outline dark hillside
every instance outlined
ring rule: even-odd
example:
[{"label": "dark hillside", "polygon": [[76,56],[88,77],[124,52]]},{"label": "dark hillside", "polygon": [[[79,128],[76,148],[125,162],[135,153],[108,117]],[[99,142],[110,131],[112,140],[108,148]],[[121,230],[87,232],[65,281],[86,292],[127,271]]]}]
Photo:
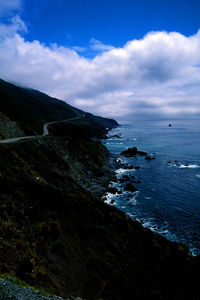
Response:
[{"label": "dark hillside", "polygon": [[93,120],[88,118],[83,117],[83,118],[78,119],[69,121],[65,123],[61,123],[53,124],[49,126],[49,132],[51,135],[58,136],[67,136],[73,138],[83,138],[87,139],[88,138],[95,137],[99,138],[104,137],[107,132],[106,128]]},{"label": "dark hillside", "polygon": [[27,135],[31,135],[42,134],[43,130],[43,124],[54,121],[67,119],[83,115],[89,121],[91,121],[91,127],[96,122],[96,126],[105,127],[111,128],[118,125],[116,121],[102,118],[94,116],[88,113],[84,112],[69,105],[63,101],[50,97],[47,95],[38,91],[19,87],[4,81],[0,79],[0,112],[12,121],[16,122],[17,126]]},{"label": "dark hillside", "polygon": [[0,148],[0,167],[1,171],[0,182],[1,193],[0,210],[0,235],[1,239],[0,256],[0,273],[12,275],[34,286],[38,286],[57,294],[66,297],[73,295],[93,300],[100,299],[116,300],[139,299],[198,299],[198,289],[199,269],[198,258],[189,257],[183,246],[168,241],[164,238],[156,235],[130,219],[121,212],[93,197],[91,193],[83,187],[82,181],[86,180],[91,187],[94,177],[102,177],[105,172],[105,160],[108,154],[103,146],[98,142],[78,139],[71,141],[62,138],[42,137],[38,140],[24,141],[13,144],[2,144]]},{"label": "dark hillside", "polygon": [[[63,102],[36,91],[21,88],[0,80],[0,133],[2,138],[33,134],[37,136],[26,138],[0,142],[0,276],[9,276],[22,280],[32,286],[41,288],[64,297],[79,296],[87,300],[105,300],[152,299],[179,300],[184,299],[199,300],[199,257],[191,257],[185,245],[173,243],[143,227],[140,223],[133,221],[126,215],[114,207],[109,206],[102,201],[101,196],[108,190],[109,182],[115,180],[113,172],[117,162],[97,139],[90,139],[95,136],[100,137],[106,133],[106,129],[117,125],[116,121],[94,116],[72,107]],[[57,120],[70,119],[77,116],[82,117],[49,125],[49,135],[41,136],[44,123]],[[17,297],[11,299],[22,299]]]}]

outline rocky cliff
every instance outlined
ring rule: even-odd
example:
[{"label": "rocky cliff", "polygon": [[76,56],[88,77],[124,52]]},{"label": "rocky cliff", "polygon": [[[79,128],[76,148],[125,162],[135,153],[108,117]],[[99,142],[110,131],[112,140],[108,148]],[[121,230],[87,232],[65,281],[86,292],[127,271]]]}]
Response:
[{"label": "rocky cliff", "polygon": [[[111,165],[111,159],[107,150],[99,141],[92,140],[90,136],[103,134],[102,125],[97,125],[91,129],[89,118],[70,122],[64,126],[57,124],[50,129],[51,136],[41,136],[32,139],[19,141],[15,143],[0,143],[0,275],[9,275],[24,281],[30,285],[44,289],[61,297],[79,296],[85,299],[111,299],[198,299],[199,257],[189,256],[186,246],[170,242],[146,229],[115,208],[107,205],[101,199],[102,193],[107,189],[109,181],[113,176]],[[19,127],[28,132],[24,121],[13,118]],[[39,128],[38,124],[34,129],[30,127],[29,132],[38,132]],[[11,120],[11,115],[7,111],[7,115]],[[42,119],[48,122],[47,116]]]}]

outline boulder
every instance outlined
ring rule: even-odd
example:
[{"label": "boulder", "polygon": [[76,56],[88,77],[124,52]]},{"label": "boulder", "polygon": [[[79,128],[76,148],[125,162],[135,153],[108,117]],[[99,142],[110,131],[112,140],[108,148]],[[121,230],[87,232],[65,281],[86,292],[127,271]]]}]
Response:
[{"label": "boulder", "polygon": [[123,183],[129,181],[133,179],[135,179],[135,177],[136,176],[132,175],[127,176],[129,175],[123,175],[122,177],[118,179],[118,182]]},{"label": "boulder", "polygon": [[122,192],[123,191],[119,190],[118,189],[117,194],[122,194]]},{"label": "boulder", "polygon": [[121,152],[121,155],[129,157],[131,157],[138,155],[136,154],[141,155],[147,155],[147,153],[142,151],[140,151],[136,148],[138,147],[134,147],[132,148],[128,148],[128,149]]},{"label": "boulder", "polygon": [[123,183],[123,182],[127,181],[127,179],[121,178],[118,180],[118,182]]},{"label": "boulder", "polygon": [[108,191],[112,194],[116,194],[118,192],[117,188],[113,187],[109,187]]},{"label": "boulder", "polygon": [[125,188],[123,188],[127,191],[132,192],[136,192],[137,190],[137,189],[134,185],[130,183],[126,183]]}]

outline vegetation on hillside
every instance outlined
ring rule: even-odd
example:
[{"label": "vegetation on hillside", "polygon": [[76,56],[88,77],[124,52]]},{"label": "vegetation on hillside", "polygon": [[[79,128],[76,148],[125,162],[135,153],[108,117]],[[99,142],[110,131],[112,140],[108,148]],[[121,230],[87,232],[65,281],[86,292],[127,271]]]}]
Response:
[{"label": "vegetation on hillside", "polygon": [[[199,295],[198,281],[200,264],[199,257],[192,257],[185,246],[181,244],[173,243],[143,227],[115,208],[107,205],[99,198],[106,189],[113,175],[109,167],[109,153],[105,147],[91,136],[100,136],[105,133],[105,125],[115,125],[114,121],[104,120],[106,124],[96,122],[94,118],[83,117],[67,123],[50,126],[50,136],[40,136],[33,139],[22,140],[15,143],[0,143],[0,274],[12,276],[28,284],[64,297],[73,296],[80,296],[84,299],[124,300],[131,299],[198,299]],[[35,91],[28,91],[3,82],[3,97],[1,101],[2,114],[13,120],[28,134],[35,134],[41,132],[41,125],[46,122],[65,117],[65,103],[62,111],[56,108],[59,104],[51,98]],[[76,111],[69,107],[68,116],[76,115]]]},{"label": "vegetation on hillside", "polygon": [[[90,127],[100,128],[100,130],[104,129],[105,132],[105,127],[110,128],[118,125],[116,121],[114,120],[98,117],[71,106],[65,102],[51,97],[45,94],[35,90],[19,87],[4,81],[0,79],[0,112],[7,118],[13,122],[15,122],[20,129],[25,132],[25,135],[35,135],[43,133],[43,124],[54,121],[63,120],[79,116],[84,116],[84,118],[88,123]],[[66,126],[63,122],[62,127]],[[1,134],[1,127],[0,132]]]}]

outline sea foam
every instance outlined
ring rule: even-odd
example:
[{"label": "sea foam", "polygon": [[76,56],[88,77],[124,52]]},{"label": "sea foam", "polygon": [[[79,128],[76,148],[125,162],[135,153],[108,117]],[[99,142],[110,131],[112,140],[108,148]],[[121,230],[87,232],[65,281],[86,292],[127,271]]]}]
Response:
[{"label": "sea foam", "polygon": [[194,169],[195,168],[199,168],[200,166],[193,164],[195,165],[190,164],[192,165],[181,165],[178,167],[183,168],[190,168]]}]

